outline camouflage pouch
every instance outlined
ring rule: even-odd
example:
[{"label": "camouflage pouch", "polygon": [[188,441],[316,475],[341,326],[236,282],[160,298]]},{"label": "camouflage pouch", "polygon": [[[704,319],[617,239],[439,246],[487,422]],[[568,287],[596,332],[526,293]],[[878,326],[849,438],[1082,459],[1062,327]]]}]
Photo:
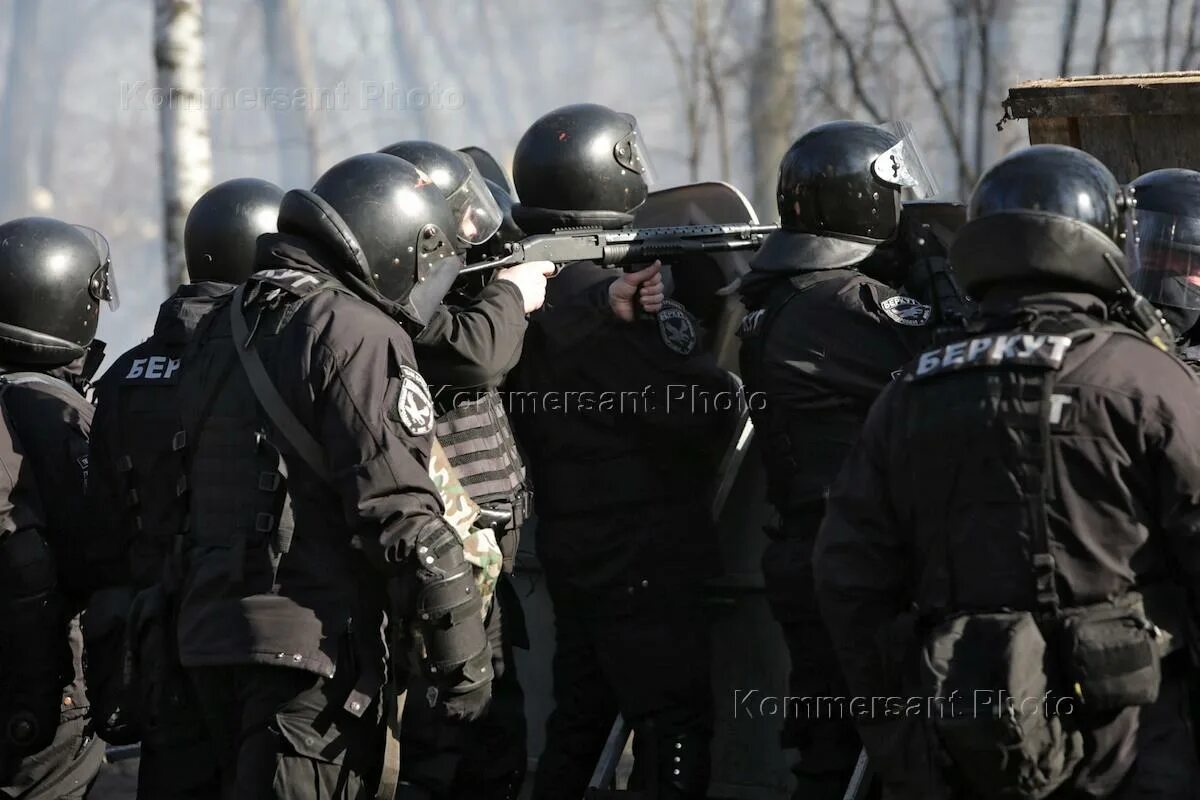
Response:
[{"label": "camouflage pouch", "polygon": [[930,702],[929,723],[946,756],[956,781],[969,790],[970,797],[1012,800],[1040,800],[1052,794],[1070,778],[1085,753],[1082,733],[1072,728],[1070,711],[1061,711],[1052,688],[1057,654],[1049,651],[1038,624],[1029,612],[961,614],[943,621],[925,639],[921,661],[922,688]]},{"label": "camouflage pouch", "polygon": [[429,466],[429,475],[441,498],[445,508],[444,517],[454,529],[463,543],[465,558],[475,569],[476,584],[483,602],[481,612],[485,620],[490,608],[497,581],[503,566],[503,554],[491,528],[473,528],[481,513],[480,508],[471,498],[463,486],[441,445],[435,437],[431,450]]}]

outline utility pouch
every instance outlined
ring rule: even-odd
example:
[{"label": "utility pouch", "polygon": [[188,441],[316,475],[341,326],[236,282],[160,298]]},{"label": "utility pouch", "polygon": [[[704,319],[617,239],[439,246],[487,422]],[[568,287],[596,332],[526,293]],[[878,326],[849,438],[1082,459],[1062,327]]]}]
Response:
[{"label": "utility pouch", "polygon": [[1088,711],[1103,712],[1153,703],[1157,700],[1161,683],[1161,656],[1158,641],[1158,630],[1146,617],[1142,595],[1131,592],[1113,602],[1092,605],[1063,612],[1060,631],[1061,651],[1068,678],[1077,698]]},{"label": "utility pouch", "polygon": [[1081,733],[1064,725],[1070,716],[1056,716],[1047,670],[1053,657],[1032,614],[1025,612],[956,615],[936,627],[925,640],[920,669],[924,691],[930,702],[930,723],[960,778],[977,798],[998,798],[1034,800],[1045,798],[1067,781],[1085,753]]},{"label": "utility pouch", "polygon": [[960,783],[969,788],[971,797],[1040,800],[1064,785],[1084,755],[1083,735],[1069,726],[1070,716],[1057,716],[1051,678],[1055,653],[1051,652],[1031,612],[1000,612],[957,615],[944,621],[926,636],[920,664],[922,687],[929,704],[928,720]]}]

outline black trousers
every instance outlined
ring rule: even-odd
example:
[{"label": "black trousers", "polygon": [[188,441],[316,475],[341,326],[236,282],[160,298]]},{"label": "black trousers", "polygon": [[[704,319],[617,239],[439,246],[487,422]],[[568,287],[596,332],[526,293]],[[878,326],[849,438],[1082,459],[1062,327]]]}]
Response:
[{"label": "black trousers", "polygon": [[668,508],[660,516],[645,512],[596,520],[544,521],[538,529],[538,552],[544,567],[555,614],[556,646],[553,669],[555,707],[547,723],[545,750],[539,760],[533,795],[539,800],[582,797],[618,711],[634,729],[635,786],[656,783],[660,798],[704,798],[709,776],[713,709],[708,621],[702,601],[703,570],[688,562],[689,551],[674,548],[674,559],[654,550],[678,531],[687,531],[687,521]]},{"label": "black trousers", "polygon": [[331,680],[304,671],[270,666],[190,667],[187,671],[202,713],[207,734],[215,746],[215,762],[221,778],[223,800],[372,800],[379,779],[384,741],[378,699],[357,719],[342,708],[355,677],[353,669],[340,669]]},{"label": "black trousers", "polygon": [[813,573],[813,551],[822,516],[820,511],[807,514],[789,516],[763,553],[762,568],[768,601],[785,640],[791,660],[788,691],[790,697],[814,699],[790,704],[798,713],[787,716],[782,734],[782,747],[798,751],[798,758],[792,768],[798,782],[794,797],[815,800],[840,800],[856,763],[862,745],[846,708],[821,698],[846,698],[847,691],[830,637],[818,611]]},{"label": "black trousers", "polygon": [[182,668],[174,665],[164,671],[160,696],[153,718],[144,726],[141,743],[137,795],[140,800],[210,800],[221,796],[221,778],[216,749],[207,730],[205,718],[195,692]]},{"label": "black trousers", "polygon": [[491,702],[484,716],[472,721],[447,719],[440,705],[431,706],[425,701],[428,683],[419,671],[410,677],[401,728],[402,778],[425,790],[437,798],[483,800],[515,800],[525,777],[527,760],[524,694],[517,677],[513,647],[527,645],[519,598],[506,575],[501,575],[487,623],[494,673]]},{"label": "black trousers", "polygon": [[98,774],[104,757],[104,743],[90,732],[90,722],[80,711],[73,711],[59,724],[52,742],[39,752],[22,757],[5,758],[3,782],[0,786],[0,797],[24,800],[80,800],[85,797]]}]

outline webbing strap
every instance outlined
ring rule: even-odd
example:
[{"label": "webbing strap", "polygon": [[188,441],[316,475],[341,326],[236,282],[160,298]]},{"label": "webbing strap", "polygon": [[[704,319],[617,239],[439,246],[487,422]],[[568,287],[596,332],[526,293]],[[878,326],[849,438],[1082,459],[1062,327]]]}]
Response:
[{"label": "webbing strap", "polygon": [[244,284],[235,291],[231,306],[230,319],[235,348],[252,390],[263,409],[287,442],[314,472],[324,481],[331,482],[332,478],[325,450],[308,431],[287,405],[271,380],[257,351],[250,340],[249,330],[242,310],[245,288]]}]

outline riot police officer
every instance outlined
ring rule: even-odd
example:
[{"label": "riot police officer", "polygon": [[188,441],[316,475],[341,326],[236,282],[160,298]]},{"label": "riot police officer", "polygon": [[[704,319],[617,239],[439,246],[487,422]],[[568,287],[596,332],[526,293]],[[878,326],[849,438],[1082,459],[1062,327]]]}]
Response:
[{"label": "riot police officer", "polygon": [[[533,792],[536,798],[578,797],[583,793],[618,710],[633,727],[636,764],[633,785],[653,786],[660,798],[700,798],[707,790],[712,713],[707,625],[701,602],[702,583],[718,571],[715,534],[706,497],[735,403],[733,380],[700,348],[698,327],[684,308],[664,298],[659,265],[619,277],[588,261],[568,265],[550,283],[546,305],[531,318],[522,358],[508,384],[510,411],[533,473],[537,515],[536,546],[555,612],[554,700]],[[536,234],[564,225],[626,226],[646,196],[649,164],[634,118],[595,104],[556,109],[535,122],[520,140],[513,163],[519,202],[513,216],[522,229]],[[657,316],[636,317],[634,303]]]},{"label": "riot police officer", "polygon": [[1122,289],[1124,197],[1113,175],[1094,157],[1071,148],[1043,144],[1009,155],[982,176],[950,255],[968,293],[980,299],[981,320],[955,342],[927,348],[879,398],[830,495],[815,558],[818,596],[853,698],[923,698],[917,709],[859,706],[860,732],[887,796],[920,798],[997,796],[1192,797],[1199,772],[1185,703],[1186,631],[1198,620],[1195,587],[1200,576],[1200,420],[1195,413],[1196,377],[1168,351],[1163,325]]},{"label": "riot police officer", "polygon": [[[780,168],[777,195],[781,229],[768,237],[741,283],[742,298],[749,312],[741,329],[740,365],[747,390],[765,399],[751,407],[767,470],[767,496],[780,516],[762,560],[767,596],[791,654],[789,695],[799,698],[846,697],[832,648],[817,611],[812,586],[812,547],[824,512],[825,496],[874,399],[896,372],[928,341],[930,308],[874,276],[877,263],[894,279],[894,256],[879,251],[898,237],[902,186],[881,165],[903,155],[901,139],[882,127],[850,121],[824,123],[801,136],[784,155]],[[804,704],[784,721],[783,746],[798,750],[796,798],[841,797],[860,748],[849,715],[838,705],[831,711]]]},{"label": "riot police officer", "polygon": [[[502,551],[505,573],[512,573],[520,529],[529,514],[531,499],[524,467],[498,389],[519,358],[528,314],[540,307],[545,295],[546,277],[554,268],[547,262],[530,262],[500,270],[482,287],[465,286],[466,275],[413,341],[419,369],[431,387],[438,417],[436,435],[463,487],[482,509]],[[438,718],[427,703],[405,703],[403,772],[436,787],[448,797],[515,798],[523,782],[527,764],[524,698],[515,670],[512,647],[528,647],[518,595],[504,574],[498,578],[487,622],[493,657],[494,676],[491,706],[481,719],[458,724]],[[501,233],[509,240],[522,237],[511,221],[511,201],[503,190],[481,177],[471,157],[427,141],[403,141],[380,151],[405,159],[429,176],[442,192],[455,215],[457,236],[470,255],[486,256]],[[419,686],[412,687],[415,696],[424,695]]]},{"label": "riot police officer", "polygon": [[[138,795],[144,798],[212,798],[220,795],[219,773],[199,710],[179,664],[172,628],[178,602],[178,543],[182,542],[188,513],[183,448],[176,435],[181,429],[178,394],[183,354],[202,320],[254,271],[257,237],[275,231],[283,190],[267,181],[244,178],[222,182],[200,197],[189,212],[184,231],[184,250],[191,279],[162,304],[152,336],[117,359],[96,385],[96,416],[92,427],[90,492],[100,525],[92,546],[93,573],[103,578],[103,588],[92,595],[84,627],[89,656],[88,671],[100,731],[110,743],[141,742]],[[126,671],[126,663],[139,665],[132,674]]]},{"label": "riot police officer", "polygon": [[102,354],[102,344],[94,339],[101,303],[116,300],[106,241],[96,232],[49,218],[23,218],[0,224],[0,411],[5,421],[0,433],[0,457],[7,477],[3,489],[3,535],[0,539],[0,600],[3,604],[0,659],[0,794],[43,800],[84,798],[103,761],[103,744],[92,729],[82,667],[83,648],[78,619],[92,582],[82,555],[94,530],[84,494],[88,476],[88,438],[93,409],[82,393]]},{"label": "riot police officer", "polygon": [[382,630],[385,618],[398,637],[414,628],[422,643],[432,696],[453,714],[472,717],[486,704],[492,663],[481,617],[481,601],[459,537],[446,520],[427,465],[435,420],[432,397],[416,366],[408,331],[425,326],[461,268],[452,215],[440,192],[411,164],[386,154],[352,156],[325,172],[310,191],[292,190],[281,199],[277,233],[259,236],[257,270],[216,313],[207,316],[185,357],[180,394],[190,513],[182,548],[183,576],[178,625],[179,656],[201,704],[227,795],[300,798],[367,796],[380,784],[395,785],[395,748],[381,746],[382,716],[394,730],[396,687]]},{"label": "riot police officer", "polygon": [[1134,223],[1127,233],[1127,249],[1131,263],[1131,281],[1135,289],[1161,310],[1176,337],[1180,356],[1189,364],[1200,365],[1200,331],[1196,330],[1200,315],[1200,172],[1187,169],[1161,169],[1144,174],[1130,184],[1132,199],[1137,208],[1130,220]]}]

